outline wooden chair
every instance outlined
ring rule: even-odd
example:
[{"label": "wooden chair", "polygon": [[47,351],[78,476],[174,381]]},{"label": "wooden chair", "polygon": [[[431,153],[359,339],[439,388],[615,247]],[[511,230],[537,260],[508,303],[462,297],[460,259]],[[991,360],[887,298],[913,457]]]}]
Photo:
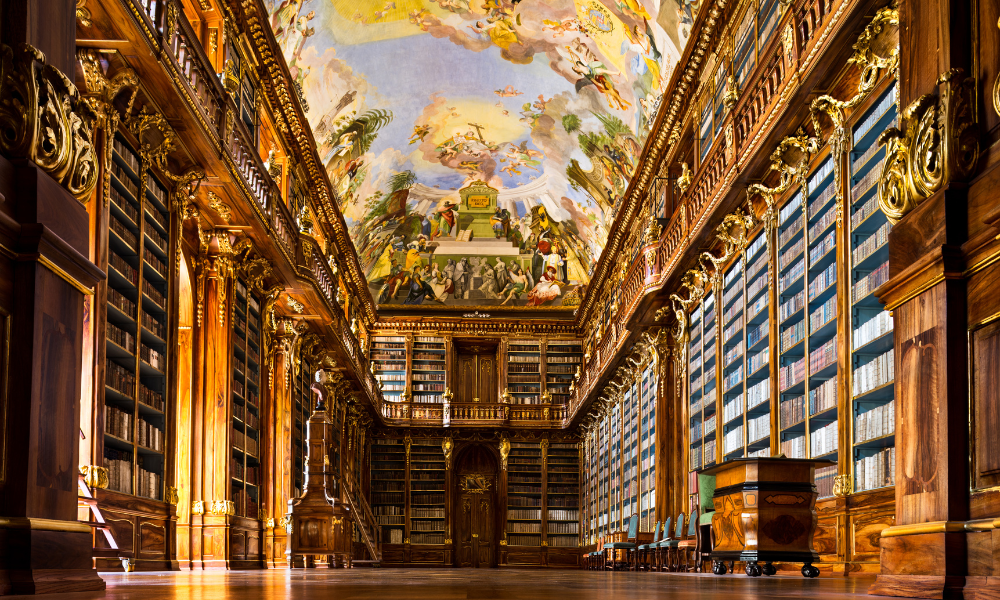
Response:
[{"label": "wooden chair", "polygon": [[650,543],[638,546],[636,557],[637,565],[635,570],[650,570],[649,552],[653,543],[657,542],[660,536],[661,527],[661,522],[657,521],[654,528],[653,537]]},{"label": "wooden chair", "polygon": [[636,549],[636,540],[638,533],[639,517],[637,514],[630,517],[626,541],[622,542],[613,542],[605,543],[603,547],[605,555],[605,570],[610,565],[611,570],[616,570],[619,564],[617,560],[617,555],[620,551],[625,553],[625,559],[622,565],[627,567],[630,563],[632,556]]},{"label": "wooden chair", "polygon": [[677,561],[675,566],[675,570],[680,571],[681,565],[681,557],[683,556],[685,572],[690,571],[692,567],[692,563],[697,564],[697,559],[696,554],[698,546],[698,512],[696,508],[695,512],[691,517],[685,538],[680,540],[676,551],[677,555]]},{"label": "wooden chair", "polygon": [[671,570],[671,558],[685,532],[685,514],[681,512],[678,516],[673,534],[670,538],[666,538],[658,544],[656,548],[657,560],[657,570],[661,571],[666,570]]}]

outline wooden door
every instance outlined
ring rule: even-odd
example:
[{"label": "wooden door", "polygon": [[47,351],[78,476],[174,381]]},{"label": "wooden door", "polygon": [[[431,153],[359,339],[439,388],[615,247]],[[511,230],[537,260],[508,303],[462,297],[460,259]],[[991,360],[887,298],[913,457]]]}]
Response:
[{"label": "wooden door", "polygon": [[481,402],[492,403],[497,402],[498,394],[498,380],[496,355],[492,354],[481,354],[477,356],[478,362],[478,381],[477,392]]},{"label": "wooden door", "polygon": [[[485,487],[492,488],[495,484],[492,478],[479,474],[466,475],[460,499],[459,534],[459,546],[458,553],[459,567],[487,568],[493,565],[494,530],[493,493],[492,489],[481,489]],[[465,487],[469,482],[473,482],[469,488]],[[474,483],[478,479],[480,483]]]},{"label": "wooden door", "polygon": [[470,402],[473,398],[477,397],[477,375],[478,371],[476,354],[468,354],[462,353],[458,355],[457,365],[458,373],[458,384],[456,387],[456,400],[464,402]]},{"label": "wooden door", "polygon": [[457,369],[456,401],[465,402],[479,401],[485,403],[495,403],[498,399],[499,379],[497,355],[497,349],[495,345],[479,344],[467,346],[459,346],[457,350],[456,371]]},{"label": "wooden door", "polygon": [[455,564],[461,567],[487,568],[497,564],[498,521],[499,510],[496,505],[498,497],[498,457],[492,449],[482,444],[471,444],[457,451],[454,481],[452,512],[454,537],[456,545]]}]

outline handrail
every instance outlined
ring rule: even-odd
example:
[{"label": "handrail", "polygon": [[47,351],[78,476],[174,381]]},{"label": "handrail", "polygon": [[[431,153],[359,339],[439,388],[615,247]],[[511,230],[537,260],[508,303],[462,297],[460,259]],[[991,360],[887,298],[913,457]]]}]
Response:
[{"label": "handrail", "polygon": [[[357,526],[361,533],[363,541],[373,561],[377,563],[381,561],[381,553],[378,548],[380,541],[372,539],[368,529],[370,525],[378,537],[379,531],[376,519],[362,494],[358,495],[359,501],[355,503],[354,494],[354,482],[350,472],[345,472],[344,478],[346,483],[344,496],[348,504]],[[361,510],[357,509],[360,504]]]}]

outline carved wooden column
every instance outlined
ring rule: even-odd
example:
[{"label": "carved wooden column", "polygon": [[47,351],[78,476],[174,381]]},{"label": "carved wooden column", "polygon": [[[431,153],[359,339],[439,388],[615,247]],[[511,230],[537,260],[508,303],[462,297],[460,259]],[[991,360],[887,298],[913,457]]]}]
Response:
[{"label": "carved wooden column", "polygon": [[969,440],[968,335],[964,243],[969,239],[968,182],[975,173],[979,149],[973,79],[966,76],[970,72],[971,4],[962,0],[942,0],[899,4],[900,55],[899,84],[900,130],[889,129],[882,138],[887,154],[878,188],[878,204],[895,225],[889,236],[889,281],[876,293],[893,315],[895,329],[896,523],[881,533],[881,573],[869,593],[883,595],[936,598],[962,595],[969,569],[965,523],[969,518]]},{"label": "carved wooden column", "polygon": [[227,232],[202,233],[202,251],[199,259],[196,287],[196,339],[194,367],[195,392],[193,396],[193,429],[195,440],[192,456],[192,505],[190,555],[190,568],[225,568],[228,563],[228,517],[235,513],[233,502],[228,500],[230,448],[229,386],[231,377],[227,290],[232,278],[231,246]]},{"label": "carved wooden column", "polygon": [[[106,586],[92,566],[90,528],[77,520],[80,413],[85,299],[105,276],[89,259],[88,215],[83,203],[88,202],[97,180],[97,160],[90,145],[94,114],[82,105],[64,73],[72,73],[72,49],[67,71],[60,72],[25,45],[13,51],[4,45],[4,77],[0,87],[7,136],[1,139],[0,226],[0,313],[0,390],[0,434],[5,442],[2,450],[3,484],[0,494],[0,594],[19,594],[103,590]],[[48,34],[55,35],[72,25],[60,14],[52,14]],[[4,15],[4,40],[8,41],[16,15]],[[72,47],[73,35],[54,41]],[[34,4],[22,5],[22,10],[34,10]],[[61,110],[44,110],[57,104]]]},{"label": "carved wooden column", "polygon": [[280,319],[277,324],[268,349],[269,354],[268,395],[263,405],[269,407],[270,415],[267,421],[270,432],[270,444],[264,459],[267,478],[264,483],[266,487],[265,542],[265,561],[268,568],[287,568],[285,553],[287,540],[285,512],[292,495],[293,466],[291,453],[292,441],[292,431],[291,364],[293,343],[296,336],[290,320]]},{"label": "carved wooden column", "polygon": [[653,342],[653,348],[656,354],[656,365],[655,372],[657,380],[656,415],[655,483],[657,492],[655,508],[656,520],[663,521],[668,516],[682,511],[689,512],[686,503],[686,463],[684,427],[688,420],[683,392],[683,376],[684,362],[681,356],[684,346],[671,339],[663,329]]}]

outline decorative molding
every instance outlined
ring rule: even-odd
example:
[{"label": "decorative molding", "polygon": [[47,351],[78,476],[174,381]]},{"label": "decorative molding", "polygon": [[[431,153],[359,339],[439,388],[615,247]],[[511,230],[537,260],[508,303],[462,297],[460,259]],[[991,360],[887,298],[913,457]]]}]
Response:
[{"label": "decorative molding", "polygon": [[77,88],[68,76],[47,63],[43,53],[29,44],[23,44],[15,50],[6,45],[0,45],[0,148],[7,157],[26,159],[34,163],[77,199],[85,203],[97,185],[99,170],[93,139],[94,126],[99,118],[89,103],[82,99]]},{"label": "decorative molding", "polygon": [[235,505],[233,501],[225,500],[214,500],[209,506],[206,514],[217,516],[232,516],[236,514],[235,509]]},{"label": "decorative molding", "polygon": [[109,485],[109,474],[106,468],[93,465],[80,465],[79,470],[80,474],[84,476],[84,481],[89,488],[96,489],[106,489]]},{"label": "decorative molding", "polygon": [[232,224],[232,213],[230,207],[222,201],[220,197],[210,190],[207,193],[209,200],[209,207],[217,213],[228,224]]},{"label": "decorative molding", "polygon": [[979,137],[974,108],[975,82],[974,77],[966,77],[962,69],[953,69],[940,75],[937,80],[938,95],[922,95],[903,110],[900,122],[906,129],[889,128],[878,137],[878,144],[886,146],[886,156],[878,183],[878,203],[888,220],[895,224],[924,200],[939,190],[948,182],[965,180],[974,174],[979,154]]},{"label": "decorative molding", "polygon": [[175,506],[177,506],[179,502],[179,492],[177,487],[171,486],[165,486],[164,493],[164,501],[168,504]]},{"label": "decorative molding", "polygon": [[204,500],[192,500],[191,505],[190,511],[192,515],[204,515],[205,513]]}]

